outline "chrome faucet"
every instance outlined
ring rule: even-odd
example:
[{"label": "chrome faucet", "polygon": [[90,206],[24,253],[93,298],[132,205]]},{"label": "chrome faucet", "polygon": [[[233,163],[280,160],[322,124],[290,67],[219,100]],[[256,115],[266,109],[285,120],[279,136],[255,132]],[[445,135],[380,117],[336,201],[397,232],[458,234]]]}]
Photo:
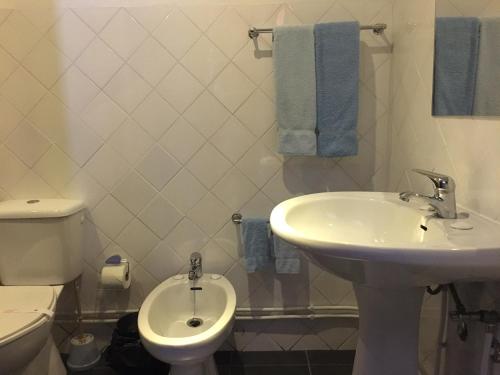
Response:
[{"label": "chrome faucet", "polygon": [[439,218],[453,219],[457,218],[455,195],[455,183],[452,177],[429,171],[418,169],[413,169],[414,172],[421,174],[427,177],[432,181],[434,189],[434,196],[428,196],[421,194],[410,192],[403,192],[399,194],[399,198],[407,203],[412,197],[424,199],[429,205],[435,209]]},{"label": "chrome faucet", "polygon": [[196,280],[202,277],[202,258],[201,254],[197,252],[193,252],[190,257],[190,270],[188,274],[189,281],[190,280]]}]

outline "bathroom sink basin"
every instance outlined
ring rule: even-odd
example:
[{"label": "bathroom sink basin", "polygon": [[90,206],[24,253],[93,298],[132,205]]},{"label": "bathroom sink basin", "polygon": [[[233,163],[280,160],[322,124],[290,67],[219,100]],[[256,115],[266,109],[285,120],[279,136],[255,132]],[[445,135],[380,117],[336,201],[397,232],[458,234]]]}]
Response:
[{"label": "bathroom sink basin", "polygon": [[418,375],[418,341],[420,313],[425,287],[432,284],[445,284],[457,281],[478,281],[500,279],[500,224],[474,213],[459,213],[457,219],[442,219],[428,206],[416,199],[406,202],[400,200],[398,194],[374,192],[334,192],[308,195],[291,199],[281,203],[272,210],[270,222],[274,234],[299,247],[308,258],[324,269],[352,282],[359,307],[359,331],[353,375]]},{"label": "bathroom sink basin", "polygon": [[271,215],[271,224],[273,232],[284,239],[302,248],[307,255],[323,267],[347,279],[363,284],[375,286],[428,285],[438,283],[449,283],[455,281],[495,279],[500,276],[500,224],[473,213],[460,213],[458,219],[439,219],[422,202],[414,201],[410,203],[401,201],[396,193],[362,192],[337,192],[306,195],[288,200],[276,206]]}]

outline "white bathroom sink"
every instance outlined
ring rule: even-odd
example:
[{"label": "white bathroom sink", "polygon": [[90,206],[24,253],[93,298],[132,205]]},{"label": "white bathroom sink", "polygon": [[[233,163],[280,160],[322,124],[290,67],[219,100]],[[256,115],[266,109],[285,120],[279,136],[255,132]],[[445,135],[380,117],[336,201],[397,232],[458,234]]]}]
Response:
[{"label": "white bathroom sink", "polygon": [[459,213],[457,219],[439,219],[423,202],[416,199],[406,202],[400,200],[398,194],[373,192],[334,192],[308,195],[287,200],[273,209],[270,220],[273,233],[299,247],[307,257],[324,269],[352,282],[359,307],[359,331],[353,375],[418,375],[418,341],[420,313],[425,287],[432,284],[445,284],[457,281],[479,281],[500,278],[500,224],[473,213]]},{"label": "white bathroom sink", "polygon": [[500,224],[473,213],[459,213],[459,219],[444,219],[436,218],[433,211],[426,210],[425,204],[416,200],[409,203],[401,201],[396,193],[364,192],[334,192],[306,195],[288,200],[275,207],[271,215],[271,226],[274,233],[292,243],[301,247],[307,255],[322,266],[352,281],[374,286],[401,285],[426,285],[464,280],[497,279],[500,275]]}]

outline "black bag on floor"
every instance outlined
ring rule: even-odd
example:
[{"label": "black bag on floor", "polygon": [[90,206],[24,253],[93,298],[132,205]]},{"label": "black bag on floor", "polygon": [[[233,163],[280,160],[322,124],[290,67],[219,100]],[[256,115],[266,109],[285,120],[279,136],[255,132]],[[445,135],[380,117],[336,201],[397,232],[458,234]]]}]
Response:
[{"label": "black bag on floor", "polygon": [[138,317],[138,313],[131,313],[120,318],[114,331],[112,337],[111,344],[106,350],[105,356],[109,366],[120,374],[129,375],[143,374],[160,375],[168,374],[170,366],[156,359],[149,354],[141,344],[137,321]]}]

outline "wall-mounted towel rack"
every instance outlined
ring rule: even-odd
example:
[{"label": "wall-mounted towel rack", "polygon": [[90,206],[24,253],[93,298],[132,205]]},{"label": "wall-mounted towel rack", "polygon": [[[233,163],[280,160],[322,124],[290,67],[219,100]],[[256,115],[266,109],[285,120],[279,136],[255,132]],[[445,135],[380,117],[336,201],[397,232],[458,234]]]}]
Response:
[{"label": "wall-mounted towel rack", "polygon": [[[387,24],[381,23],[376,23],[378,24],[370,25],[362,25],[360,26],[360,30],[372,30],[374,34],[379,35],[383,34],[385,32],[383,31],[387,29]],[[273,28],[261,28],[251,27],[248,31],[248,35],[250,39],[255,39],[262,33],[273,33]]]},{"label": "wall-mounted towel rack", "polygon": [[233,213],[231,217],[232,222],[237,225],[241,224],[243,219],[243,217],[241,213]]},{"label": "wall-mounted towel rack", "polygon": [[236,224],[241,224],[242,220],[242,214],[238,213],[234,213],[231,218],[233,223]]}]

